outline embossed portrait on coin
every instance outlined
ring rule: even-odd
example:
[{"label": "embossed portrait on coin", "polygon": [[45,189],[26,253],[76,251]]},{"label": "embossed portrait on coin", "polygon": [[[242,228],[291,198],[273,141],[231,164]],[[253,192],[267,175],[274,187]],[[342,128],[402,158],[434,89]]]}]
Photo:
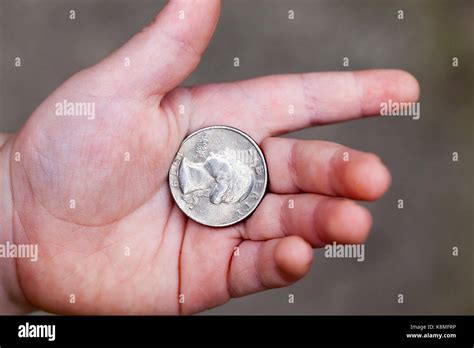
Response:
[{"label": "embossed portrait on coin", "polygon": [[227,203],[228,204],[237,203],[245,199],[252,190],[254,182],[254,175],[253,171],[249,166],[233,156],[231,152],[226,150],[215,153],[211,152],[204,162],[192,162],[183,157],[178,173],[179,187],[183,195],[183,199],[188,203],[196,204],[198,198],[203,196],[208,197],[213,204]]}]

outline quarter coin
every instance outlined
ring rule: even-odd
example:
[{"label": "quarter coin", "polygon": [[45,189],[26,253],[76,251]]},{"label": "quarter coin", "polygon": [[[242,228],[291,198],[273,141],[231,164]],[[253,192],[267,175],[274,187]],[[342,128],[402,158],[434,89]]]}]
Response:
[{"label": "quarter coin", "polygon": [[184,139],[171,165],[169,172],[169,184],[172,195],[177,205],[189,218],[203,225],[217,227],[229,226],[245,219],[254,211],[262,200],[266,191],[268,176],[266,162],[263,154],[256,142],[248,135],[236,128],[225,126],[212,126],[197,130]]}]

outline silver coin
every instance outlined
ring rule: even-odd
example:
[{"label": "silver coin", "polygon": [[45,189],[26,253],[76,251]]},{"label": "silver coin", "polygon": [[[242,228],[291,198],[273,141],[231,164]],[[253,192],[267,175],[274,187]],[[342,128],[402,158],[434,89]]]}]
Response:
[{"label": "silver coin", "polygon": [[169,173],[169,184],[173,198],[178,206],[188,217],[197,222],[207,226],[220,227],[228,226],[239,222],[248,217],[257,207],[262,200],[266,191],[268,179],[266,162],[263,153],[252,138],[238,129],[226,126],[211,126],[196,131],[184,139],[172,163]]}]

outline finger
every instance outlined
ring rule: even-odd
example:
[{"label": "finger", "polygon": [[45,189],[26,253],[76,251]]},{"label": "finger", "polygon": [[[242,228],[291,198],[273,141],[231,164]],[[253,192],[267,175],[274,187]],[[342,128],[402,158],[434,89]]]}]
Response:
[{"label": "finger", "polygon": [[107,81],[100,83],[107,88],[113,88],[115,93],[129,94],[131,92],[146,96],[157,94],[162,95],[178,85],[192,72],[199,62],[201,56],[208,44],[217,24],[220,11],[220,0],[171,0],[148,27],[136,35],[120,49],[93,68]]},{"label": "finger", "polygon": [[334,143],[322,141],[308,141],[279,138],[266,138],[261,145],[266,158],[270,177],[270,191],[277,193],[287,193],[310,192],[334,196],[339,196],[362,200],[374,200],[383,195],[389,187],[391,180],[390,173],[377,156],[367,153],[356,151]]},{"label": "finger", "polygon": [[[325,124],[372,115],[378,115],[380,111],[380,104],[390,99],[394,102],[415,102],[419,95],[419,87],[415,78],[407,72],[396,70],[367,70],[354,72],[332,72],[269,76],[233,83],[209,85],[192,89],[200,105],[204,122],[210,124],[225,120],[228,125],[240,125],[240,128],[252,128],[255,123],[261,125],[261,134],[255,135],[258,141],[267,136],[280,134],[318,124]],[[216,116],[206,108],[221,103],[226,100],[226,108]],[[242,117],[246,118],[244,123]]]},{"label": "finger", "polygon": [[10,137],[12,135],[4,133],[0,133],[0,149],[3,146]]},{"label": "finger", "polygon": [[314,247],[321,247],[326,244],[334,242],[342,244],[356,244],[364,242],[367,238],[372,224],[371,214],[363,207],[350,200],[330,197],[314,194],[305,194],[287,195],[267,194],[258,208],[254,213],[245,223],[241,231],[242,237],[246,239],[257,240],[265,240],[293,235],[300,236]]},{"label": "finger", "polygon": [[300,279],[309,271],[313,257],[313,251],[309,245],[303,239],[293,236],[284,238],[260,242],[250,241],[243,241],[239,247],[239,255],[232,258],[228,279],[229,285],[229,292],[232,297],[238,297],[268,289],[281,287],[289,285]]}]

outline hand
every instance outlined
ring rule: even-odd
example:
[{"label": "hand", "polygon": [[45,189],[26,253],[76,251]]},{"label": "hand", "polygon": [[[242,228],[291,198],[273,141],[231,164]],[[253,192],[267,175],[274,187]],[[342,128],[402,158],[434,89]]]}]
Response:
[{"label": "hand", "polygon": [[[3,272],[9,281],[5,291],[19,306],[22,302],[50,312],[88,314],[108,313],[159,314],[194,313],[223,304],[232,298],[291,284],[305,275],[311,266],[314,248],[335,241],[339,243],[361,243],[366,239],[371,225],[370,212],[350,200],[375,200],[386,191],[390,182],[389,172],[375,155],[359,152],[334,143],[274,138],[279,134],[319,124],[324,124],[378,114],[382,101],[415,101],[418,97],[418,84],[412,76],[401,71],[336,72],[273,76],[231,83],[204,85],[187,88],[177,87],[196,67],[216,27],[220,9],[219,1],[178,1],[170,1],[151,25],[102,62],[71,77],[38,107],[18,134],[11,136],[2,148],[2,189],[4,233],[3,241],[10,237],[18,244],[39,244],[38,262],[22,259],[11,262]],[[269,192],[254,214],[245,222],[226,228],[208,228],[186,218],[171,198],[167,174],[180,143],[187,134],[202,127],[216,124],[234,126],[251,135],[261,146],[266,156],[270,177]],[[57,104],[65,101],[95,103],[95,116],[57,116]],[[21,161],[15,161],[15,154],[21,154]],[[293,105],[295,113],[289,113],[289,105]],[[181,9],[186,17],[179,19]],[[344,160],[346,151],[350,160]]]}]

